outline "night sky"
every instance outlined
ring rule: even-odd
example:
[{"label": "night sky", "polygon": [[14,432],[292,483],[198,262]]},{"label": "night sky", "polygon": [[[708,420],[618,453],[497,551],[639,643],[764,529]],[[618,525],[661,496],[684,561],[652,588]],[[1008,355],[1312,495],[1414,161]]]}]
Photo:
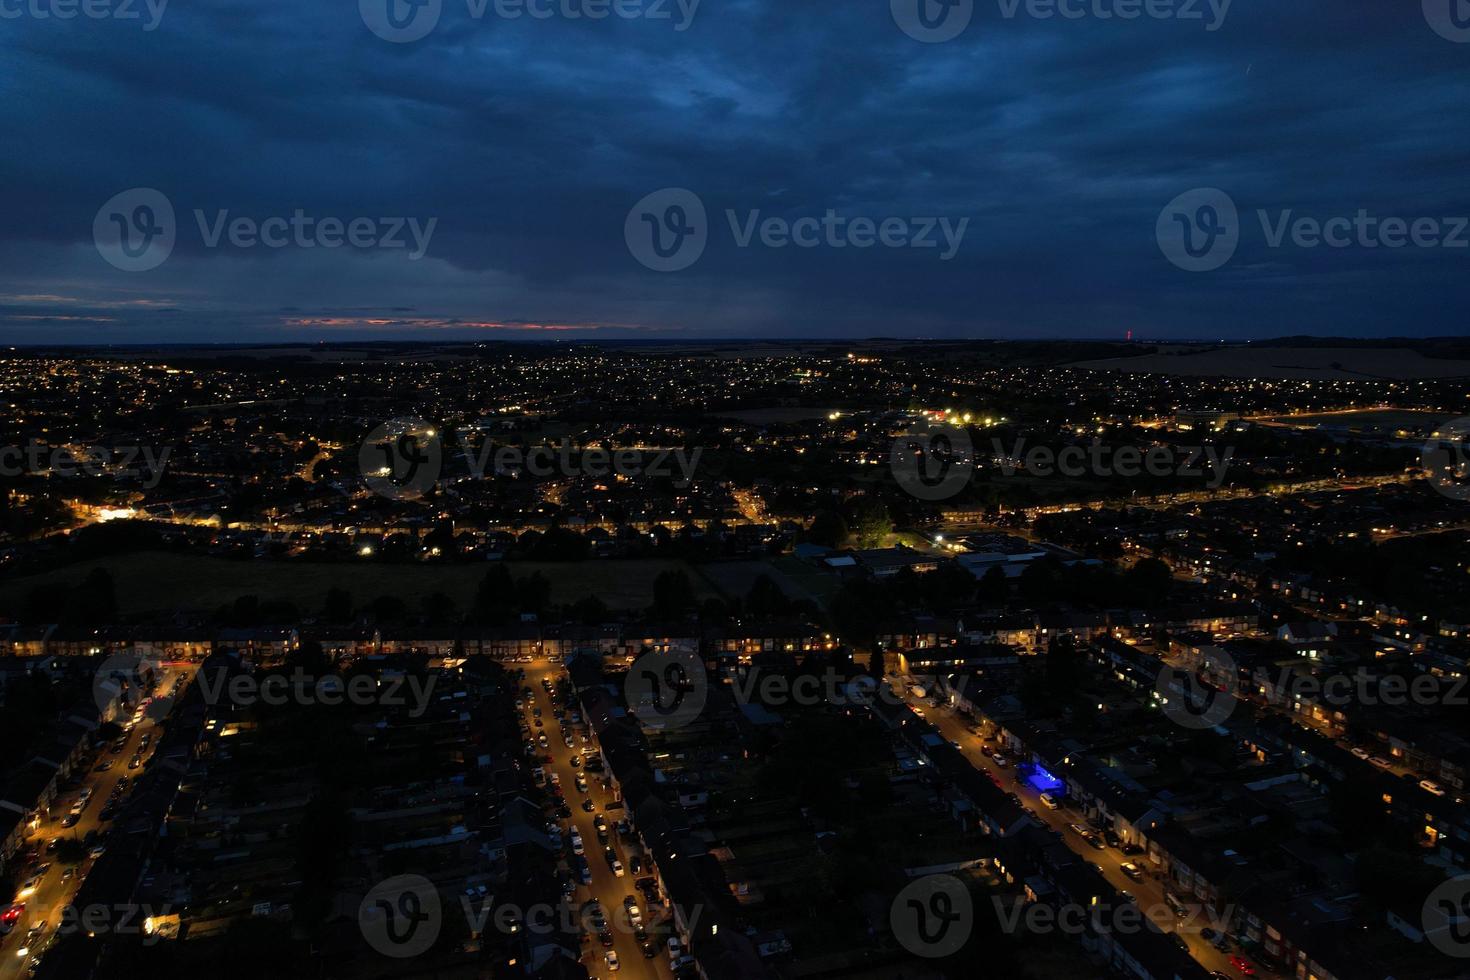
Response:
[{"label": "night sky", "polygon": [[[1081,17],[1044,16],[1056,3],[974,0],[947,11],[935,0],[872,0],[700,0],[542,0],[554,17],[510,16],[522,1],[436,0],[420,10],[392,0],[414,40],[392,41],[383,0],[175,0],[158,15],[141,0],[84,0],[109,16],[54,16],[83,0],[0,0],[0,341],[13,344],[274,341],[423,338],[1022,337],[1242,339],[1305,333],[1354,336],[1464,334],[1470,289],[1470,2],[1444,0],[1235,0],[1061,0]],[[331,223],[275,248],[221,231],[220,220],[290,218],[299,210],[312,220],[360,221],[360,242],[329,249]],[[1395,248],[1346,226],[1361,213],[1420,229]],[[1279,225],[1287,219],[1339,220],[1333,246]],[[1196,188],[1219,189],[1239,217],[1206,208]],[[419,259],[406,222],[389,248],[396,218],[432,232]],[[1167,240],[1189,227],[1204,270]],[[122,230],[151,245],[134,261],[116,243]],[[767,219],[785,221],[811,248],[787,242]],[[654,230],[666,249],[685,243],[670,259],[649,250]],[[565,17],[601,5],[605,19]]]}]

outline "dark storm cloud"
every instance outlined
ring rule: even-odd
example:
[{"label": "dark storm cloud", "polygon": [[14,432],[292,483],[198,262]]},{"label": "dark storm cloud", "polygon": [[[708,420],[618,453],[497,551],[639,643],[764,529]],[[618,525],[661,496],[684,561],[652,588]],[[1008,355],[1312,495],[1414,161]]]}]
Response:
[{"label": "dark storm cloud", "polygon": [[[416,43],[389,44],[368,31],[354,4],[174,0],[154,30],[116,19],[36,19],[29,10],[50,0],[0,0],[0,50],[0,117],[11,146],[0,160],[0,337],[13,342],[316,338],[351,334],[469,336],[537,329],[563,335],[1121,335],[1240,337],[1292,333],[1443,333],[1461,330],[1470,248],[1269,248],[1255,209],[1322,219],[1367,212],[1408,219],[1469,214],[1470,131],[1457,123],[1470,90],[1470,47],[1436,35],[1417,2],[1235,0],[1216,27],[1175,19],[1100,20],[1094,13],[1128,0],[1085,0],[1087,17],[1038,19],[1002,0],[978,1],[970,28],[948,43],[920,44],[897,28],[887,0],[701,0],[686,31],[665,20],[472,19],[463,0],[446,0],[438,27]],[[935,248],[738,247],[725,211],[788,220],[823,216],[969,219],[957,253],[946,262]],[[389,248],[208,247],[194,211],[232,218],[438,219],[423,260]],[[1242,241],[1222,269],[1192,274],[1169,264],[1154,237],[1164,204],[1196,186],[1223,188],[1241,209]],[[177,212],[178,241],[168,261],[146,273],[114,270],[92,245],[93,220],[104,201],[133,186],[161,189]],[[637,263],[623,237],[632,204],[665,186],[692,189],[709,212],[709,246],[688,269],[658,274]]]}]

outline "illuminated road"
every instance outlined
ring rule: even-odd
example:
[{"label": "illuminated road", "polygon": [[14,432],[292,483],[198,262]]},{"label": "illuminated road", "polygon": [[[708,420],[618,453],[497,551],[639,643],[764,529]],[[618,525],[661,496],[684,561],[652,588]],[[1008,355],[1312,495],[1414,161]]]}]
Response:
[{"label": "illuminated road", "polygon": [[[145,770],[146,763],[157,746],[162,729],[147,717],[126,734],[123,750],[114,754],[106,744],[90,765],[80,786],[61,794],[27,840],[37,853],[39,861],[28,864],[16,877],[19,882],[29,877],[37,863],[51,864],[32,894],[14,899],[27,904],[14,930],[0,943],[0,980],[24,977],[32,956],[19,957],[16,952],[22,947],[29,928],[45,922],[41,942],[53,936],[66,906],[70,903],[95,860],[89,856],[76,865],[64,865],[55,853],[45,854],[47,842],[54,838],[83,840],[89,831],[104,831],[107,826],[98,818],[113,790],[125,775],[132,784]],[[187,684],[194,667],[170,666],[161,668],[155,692],[160,697],[173,690],[175,683]],[[91,787],[93,795],[75,826],[66,829],[62,824],[83,788]],[[151,736],[150,745],[139,768],[127,768],[144,736]],[[105,772],[95,772],[96,766],[111,763]],[[75,868],[74,874],[62,879],[69,868]]]},{"label": "illuminated road", "polygon": [[[978,769],[995,775],[1005,790],[1016,794],[1039,822],[1060,834],[1063,841],[1078,857],[1098,867],[1111,885],[1132,895],[1139,906],[1153,922],[1169,931],[1177,931],[1188,944],[1191,955],[1208,970],[1218,971],[1232,977],[1241,975],[1230,964],[1227,957],[1201,938],[1197,930],[1206,927],[1216,928],[1203,912],[1191,920],[1179,920],[1164,902],[1163,880],[1146,871],[1142,880],[1134,881],[1122,873],[1121,864],[1131,861],[1147,869],[1146,856],[1128,857],[1112,846],[1100,851],[1086,843],[1069,825],[1075,823],[1091,828],[1084,815],[1069,809],[1050,810],[1039,801],[1039,792],[1017,777],[1014,765],[998,767],[981,752],[982,739],[969,730],[965,719],[948,707],[931,708],[913,697],[906,684],[902,695],[906,701],[949,740],[958,743],[964,756]],[[1253,960],[1259,977],[1269,978],[1279,976]],[[1238,954],[1235,944],[1231,943],[1231,951]]]},{"label": "illuminated road", "polygon": [[[527,667],[523,684],[534,692],[521,717],[531,728],[533,738],[545,731],[549,745],[538,758],[551,755],[553,762],[544,765],[548,778],[555,771],[573,815],[560,821],[569,855],[571,847],[569,828],[575,827],[582,837],[592,880],[591,886],[579,885],[573,899],[584,904],[595,897],[602,907],[621,967],[617,974],[610,971],[604,958],[605,950],[590,927],[582,946],[583,962],[592,978],[624,977],[633,980],[669,980],[672,976],[666,943],[666,933],[660,934],[650,929],[650,937],[659,947],[656,959],[645,958],[624,913],[624,898],[633,895],[644,915],[645,927],[655,920],[647,900],[634,884],[637,877],[629,868],[629,850],[617,833],[615,824],[626,815],[624,810],[605,810],[614,797],[602,787],[602,774],[587,773],[590,794],[579,793],[574,782],[578,771],[569,763],[572,756],[597,757],[596,742],[586,724],[572,727],[568,711],[568,731],[574,731],[574,748],[565,747],[551,698],[542,687],[543,678],[555,681],[564,675],[558,666],[545,659]],[[626,871],[623,877],[617,877],[606,863],[593,821],[599,813],[607,819],[609,840]],[[596,807],[595,812],[584,812],[580,803],[590,795]],[[536,728],[533,707],[541,708],[544,728]],[[579,921],[587,922],[584,912]]]}]

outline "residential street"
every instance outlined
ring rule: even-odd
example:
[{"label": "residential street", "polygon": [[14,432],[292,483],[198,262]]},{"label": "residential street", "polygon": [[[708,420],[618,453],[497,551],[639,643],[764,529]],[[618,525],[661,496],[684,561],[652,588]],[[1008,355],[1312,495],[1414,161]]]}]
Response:
[{"label": "residential street", "polygon": [[[553,761],[545,767],[548,779],[555,772],[572,815],[560,822],[570,851],[570,827],[580,832],[592,881],[590,886],[578,886],[573,899],[583,907],[579,921],[588,922],[587,903],[594,898],[600,903],[613,939],[620,970],[613,972],[606,960],[606,950],[590,926],[583,944],[583,961],[592,977],[605,978],[614,976],[645,980],[669,980],[672,976],[665,935],[650,927],[663,910],[656,907],[651,914],[646,898],[635,886],[636,877],[629,866],[631,854],[627,843],[616,832],[616,823],[624,817],[623,809],[606,809],[615,797],[603,787],[602,774],[588,773],[571,765],[575,756],[584,762],[597,756],[596,743],[586,724],[571,725],[570,712],[576,705],[567,705],[566,731],[573,733],[573,748],[567,748],[562,738],[563,728],[554,715],[555,706],[542,681],[549,679],[554,683],[564,674],[555,662],[540,660],[526,668],[525,686],[533,692],[521,716],[531,728],[533,740],[544,731],[549,747],[540,751],[540,758],[550,754]],[[628,896],[635,896],[652,940],[657,944],[657,956],[646,958],[628,920],[623,903]],[[619,878],[607,864],[594,821],[599,814],[606,818],[609,842],[625,870]],[[577,791],[576,777],[583,772],[588,780],[588,795]],[[580,804],[589,797],[595,805],[594,813],[585,811]],[[534,707],[541,709],[542,728],[535,727]]]},{"label": "residential street", "polygon": [[[1015,793],[1036,819],[1061,835],[1064,842],[1082,859],[1099,867],[1111,885],[1132,895],[1151,920],[1167,930],[1177,932],[1188,944],[1191,955],[1207,969],[1232,977],[1244,975],[1229,962],[1229,955],[1241,955],[1232,942],[1230,954],[1222,953],[1199,935],[1199,929],[1215,926],[1204,912],[1187,919],[1177,917],[1165,902],[1163,882],[1146,871],[1142,880],[1132,880],[1121,871],[1121,864],[1130,861],[1146,868],[1146,860],[1141,856],[1130,858],[1114,847],[1099,850],[1089,845],[1070,825],[1077,824],[1088,826],[1086,818],[1064,805],[1053,811],[1041,803],[1038,791],[1017,777],[1014,763],[999,767],[981,751],[982,739],[969,730],[967,721],[954,710],[943,706],[934,709],[913,696],[906,685],[902,697],[951,742],[957,742],[966,758],[980,770],[994,774],[1007,791]],[[1252,961],[1257,977],[1271,978],[1278,975]]]}]

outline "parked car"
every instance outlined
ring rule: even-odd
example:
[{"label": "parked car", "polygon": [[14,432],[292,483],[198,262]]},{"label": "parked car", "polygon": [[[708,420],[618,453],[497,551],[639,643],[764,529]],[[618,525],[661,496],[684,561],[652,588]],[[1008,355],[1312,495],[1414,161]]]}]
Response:
[{"label": "parked car", "polygon": [[1445,790],[1432,780],[1428,779],[1424,779],[1419,782],[1420,788],[1436,796],[1443,797],[1445,794]]}]

